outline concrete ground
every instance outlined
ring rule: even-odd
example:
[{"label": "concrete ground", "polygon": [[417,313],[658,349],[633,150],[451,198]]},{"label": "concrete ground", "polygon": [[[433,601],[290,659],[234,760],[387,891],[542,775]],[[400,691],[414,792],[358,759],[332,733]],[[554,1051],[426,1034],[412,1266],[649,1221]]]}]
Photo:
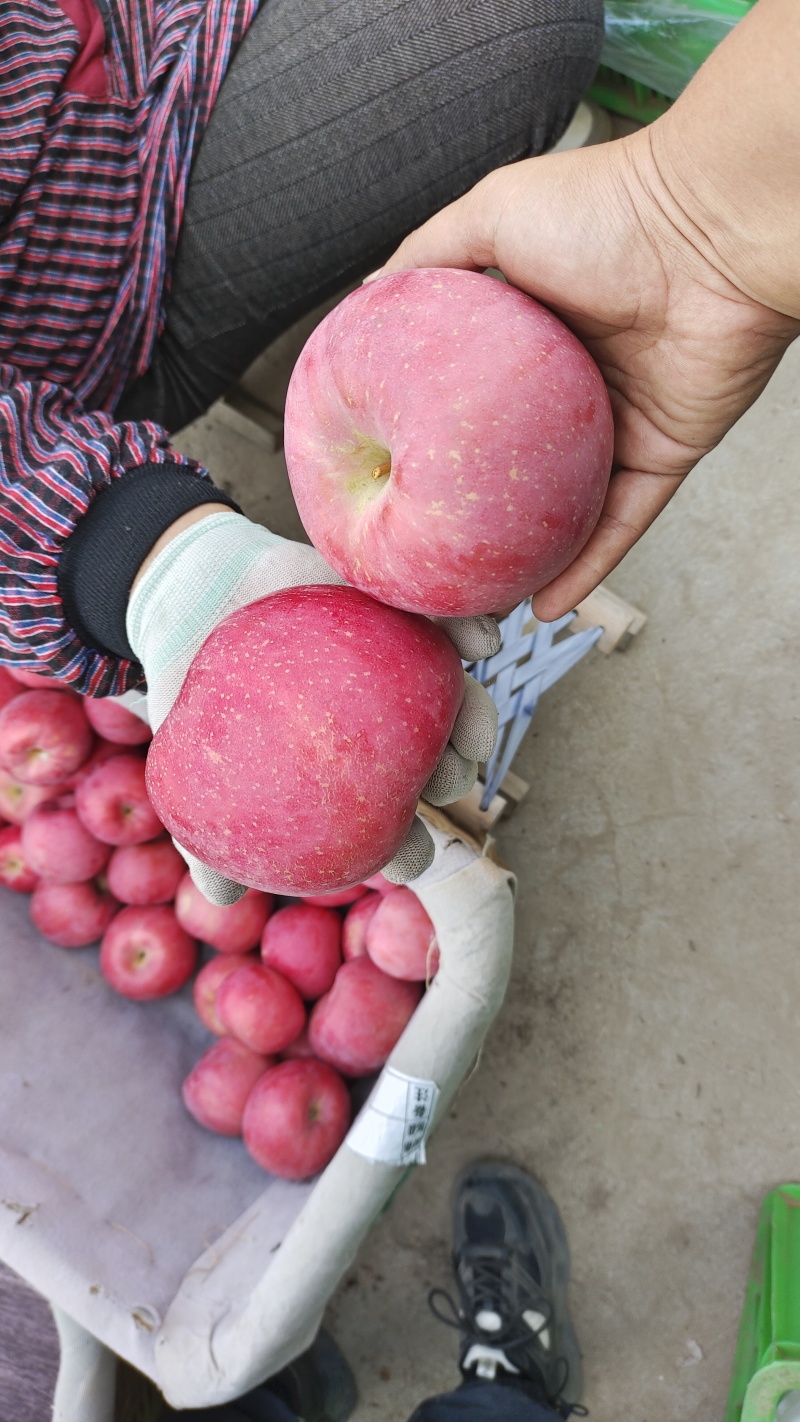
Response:
[{"label": "concrete ground", "polygon": [[[797,608],[800,595],[800,347],[794,348],[753,410],[699,469],[609,584],[648,613],[650,623],[626,653],[591,655],[544,698],[515,768],[533,784],[530,796],[498,836],[519,881],[517,950],[512,988],[476,1071],[430,1147],[428,1166],[416,1171],[377,1226],[330,1308],[330,1326],[356,1369],[361,1400],[354,1422],[402,1422],[422,1397],[456,1384],[456,1336],[429,1317],[425,1293],[449,1282],[449,1193],[456,1170],[475,1156],[511,1159],[539,1175],[561,1206],[573,1249],[572,1307],[585,1356],[585,1400],[597,1422],[717,1422],[723,1411],[760,1198],[777,1182],[800,1177],[800,1025],[798,697]],[[278,532],[299,532],[280,460],[211,415],[178,439]]]}]

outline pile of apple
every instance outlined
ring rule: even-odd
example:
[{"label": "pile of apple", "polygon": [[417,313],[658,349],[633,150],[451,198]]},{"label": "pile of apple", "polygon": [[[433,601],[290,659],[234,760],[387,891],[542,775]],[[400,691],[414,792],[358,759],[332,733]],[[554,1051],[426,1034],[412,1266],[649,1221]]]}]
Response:
[{"label": "pile of apple", "polygon": [[0,670],[0,886],[30,896],[31,918],[42,936],[62,948],[84,947],[100,940],[100,967],[108,985],[127,998],[145,1002],[179,991],[197,970],[201,943],[214,952],[194,978],[194,1004],[202,1023],[217,1037],[184,1082],[182,1099],[200,1124],[224,1135],[242,1135],[248,1151],[265,1170],[287,1179],[302,1179],[325,1167],[344,1139],[353,1113],[347,1082],[378,1072],[403,1032],[439,962],[433,926],[415,894],[377,875],[353,889],[294,900],[251,889],[232,907],[213,906],[198,891],[149,800],[145,783],[145,751],[151,733],[141,720],[112,700],[81,698],[40,675]]}]

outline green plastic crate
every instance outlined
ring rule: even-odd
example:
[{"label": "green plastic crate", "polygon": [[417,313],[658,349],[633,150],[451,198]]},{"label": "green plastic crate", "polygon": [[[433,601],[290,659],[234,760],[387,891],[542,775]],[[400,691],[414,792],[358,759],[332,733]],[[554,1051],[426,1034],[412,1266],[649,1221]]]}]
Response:
[{"label": "green plastic crate", "polygon": [[800,1184],[782,1184],[765,1198],[760,1215],[736,1349],[734,1372],[724,1422],[773,1422],[779,1404],[786,1394],[800,1391]]}]

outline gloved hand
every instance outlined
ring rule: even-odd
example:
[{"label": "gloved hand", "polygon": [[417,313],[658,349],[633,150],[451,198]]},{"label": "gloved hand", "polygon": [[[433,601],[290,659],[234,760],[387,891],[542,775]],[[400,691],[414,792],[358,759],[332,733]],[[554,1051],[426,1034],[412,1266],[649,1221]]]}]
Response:
[{"label": "gloved hand", "polygon": [[[344,582],[311,546],[285,540],[234,512],[211,514],[177,535],[155,558],[135,587],[128,605],[127,630],[130,643],[144,670],[147,683],[147,720],[156,732],[176,700],[195,655],[215,627],[237,609],[278,591],[295,586]],[[465,695],[450,742],[422,794],[433,804],[442,805],[467,793],[476,780],[477,762],[488,759],[497,735],[497,709],[485,689],[465,674]],[[463,660],[473,661],[490,655],[499,648],[499,631],[492,617],[435,619],[452,640]],[[421,874],[433,860],[433,841],[418,816],[404,844],[383,871],[393,882],[403,883]],[[245,888],[204,865],[178,844],[197,886],[212,903],[229,904],[241,897]]]}]

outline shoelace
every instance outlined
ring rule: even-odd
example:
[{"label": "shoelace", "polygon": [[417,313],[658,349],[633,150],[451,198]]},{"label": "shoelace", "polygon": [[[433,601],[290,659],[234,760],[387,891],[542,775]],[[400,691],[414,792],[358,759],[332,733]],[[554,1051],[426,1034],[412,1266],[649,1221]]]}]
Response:
[{"label": "shoelace", "polygon": [[[490,1336],[476,1324],[475,1308],[460,1308],[446,1290],[437,1287],[428,1294],[429,1308],[438,1321],[467,1334],[470,1339],[505,1351],[516,1346],[529,1344],[534,1337],[545,1354],[541,1336],[552,1324],[552,1305],[530,1274],[513,1254],[504,1259],[476,1253],[471,1262],[470,1293],[476,1301],[479,1313],[482,1301],[495,1301],[500,1316],[511,1320],[506,1326]],[[556,1357],[555,1364],[558,1369],[559,1382],[553,1395],[549,1395],[542,1382],[542,1401],[555,1408],[563,1418],[588,1416],[587,1409],[579,1404],[568,1404],[559,1400],[568,1379],[569,1367],[565,1357]],[[521,1294],[529,1304],[529,1310],[541,1315],[542,1321],[535,1330],[524,1320],[517,1317],[510,1301]],[[443,1313],[437,1305],[440,1298],[447,1306],[450,1313]]]}]

